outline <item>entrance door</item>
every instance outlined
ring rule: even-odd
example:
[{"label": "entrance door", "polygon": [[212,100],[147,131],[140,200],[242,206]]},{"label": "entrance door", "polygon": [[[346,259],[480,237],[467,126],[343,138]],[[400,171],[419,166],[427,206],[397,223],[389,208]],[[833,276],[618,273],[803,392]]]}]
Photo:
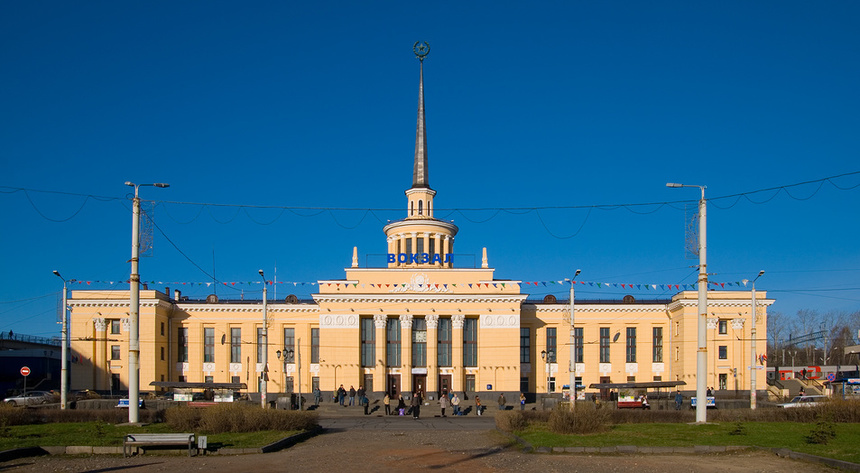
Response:
[{"label": "entrance door", "polygon": [[[605,401],[609,400],[609,389],[601,389],[600,392],[601,399]],[[609,377],[600,377],[600,378],[599,382],[602,384],[607,383],[611,383],[611,378]]]},{"label": "entrance door", "polygon": [[452,374],[440,374],[439,377],[439,383],[438,381],[440,399],[443,393],[450,393],[452,384]]},{"label": "entrance door", "polygon": [[389,374],[388,377],[387,389],[390,395],[393,399],[397,399],[397,397],[400,393],[400,375],[394,374]]},{"label": "entrance door", "polygon": [[421,392],[426,397],[426,374],[413,374],[413,392]]}]

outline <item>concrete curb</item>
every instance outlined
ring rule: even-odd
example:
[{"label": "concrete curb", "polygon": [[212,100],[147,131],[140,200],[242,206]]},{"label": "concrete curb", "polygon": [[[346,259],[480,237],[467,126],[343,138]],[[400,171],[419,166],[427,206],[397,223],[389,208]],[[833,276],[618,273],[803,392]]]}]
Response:
[{"label": "concrete curb", "polygon": [[754,449],[771,452],[778,456],[826,465],[831,467],[860,473],[860,464],[797,452],[784,448],[771,448],[744,446],[713,446],[701,445],[689,447],[652,447],[630,446],[595,447],[552,447],[540,446],[536,448],[520,437],[511,433],[503,431],[497,428],[499,432],[520,444],[524,453],[557,454],[676,454],[695,455],[728,453]]},{"label": "concrete curb", "polygon": [[[123,455],[123,447],[119,446],[45,446],[43,447],[29,447],[0,451],[0,463],[22,458],[45,455]],[[267,453],[278,451],[289,447],[320,434],[325,430],[321,426],[315,429],[290,436],[266,446],[255,448],[223,448],[206,453],[210,455],[233,455]]]}]

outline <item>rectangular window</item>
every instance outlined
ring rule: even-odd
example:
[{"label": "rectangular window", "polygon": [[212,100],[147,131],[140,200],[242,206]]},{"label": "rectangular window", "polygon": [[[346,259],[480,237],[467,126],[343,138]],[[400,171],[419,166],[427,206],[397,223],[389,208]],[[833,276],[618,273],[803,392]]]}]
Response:
[{"label": "rectangular window", "polygon": [[361,367],[374,367],[375,363],[375,337],[374,320],[371,318],[360,318],[360,332],[361,354]]},{"label": "rectangular window", "polygon": [[316,376],[314,377],[312,377],[312,388],[311,386],[312,391],[319,389],[320,389],[320,378]]},{"label": "rectangular window", "polygon": [[631,383],[635,383],[636,381],[636,377],[634,376],[627,376],[627,382]]},{"label": "rectangular window", "polygon": [[718,347],[719,357],[720,360],[726,360],[727,358],[727,346],[723,345],[722,345]]},{"label": "rectangular window", "polygon": [[[209,383],[213,383],[214,381],[214,377],[210,375],[204,377],[204,382]],[[185,380],[180,380],[183,381]]]},{"label": "rectangular window", "polygon": [[241,363],[241,328],[234,327],[229,330],[231,330],[230,347],[231,345],[230,359],[230,363]]},{"label": "rectangular window", "polygon": [[728,321],[724,319],[722,319],[718,321],[718,330],[719,334],[727,334],[727,327]]},{"label": "rectangular window", "polygon": [[424,252],[424,240],[422,237],[418,237],[416,241],[416,253],[420,254]]},{"label": "rectangular window", "polygon": [[465,375],[464,391],[469,392],[475,392],[476,384],[475,375],[471,374],[466,374],[468,375]]},{"label": "rectangular window", "polygon": [[656,363],[663,362],[663,332],[662,327],[653,327],[652,331],[653,335],[652,361]]},{"label": "rectangular window", "polygon": [[601,327],[599,330],[600,335],[599,346],[599,363],[610,363],[610,329],[606,327]]},{"label": "rectangular window", "polygon": [[552,327],[546,329],[547,342],[547,362],[551,363],[555,363],[557,358],[557,329]]},{"label": "rectangular window", "polygon": [[178,346],[177,354],[179,362],[188,362],[188,327],[179,327],[178,330],[178,334],[177,338]]},{"label": "rectangular window", "polygon": [[234,383],[241,383],[241,376],[231,376],[231,382]]},{"label": "rectangular window", "polygon": [[371,374],[365,374],[364,377],[364,384],[363,386],[368,393],[373,392],[373,375]]},{"label": "rectangular window", "polygon": [[636,352],[636,333],[637,329],[634,327],[627,327],[626,332],[626,363],[637,363]]},{"label": "rectangular window", "polygon": [[478,320],[473,318],[465,318],[463,332],[464,340],[463,352],[464,356],[464,366],[469,367],[474,367],[478,365],[478,353],[477,336]]},{"label": "rectangular window", "polygon": [[675,328],[674,333],[675,336],[679,336],[680,332],[680,322],[676,321],[674,325]]},{"label": "rectangular window", "polygon": [[161,322],[160,325],[160,332],[161,336],[164,336],[165,332],[165,326],[164,322]]},{"label": "rectangular window", "polygon": [[719,389],[722,390],[726,390],[727,388],[727,375],[726,373],[723,373],[719,374]]},{"label": "rectangular window", "polygon": [[284,328],[284,334],[283,357],[285,363],[295,363],[295,328]]},{"label": "rectangular window", "polygon": [[118,345],[111,345],[111,360],[120,360],[120,346]]},{"label": "rectangular window", "polygon": [[268,344],[263,342],[263,327],[256,327],[256,347],[257,345],[256,356],[257,356],[256,361],[258,363],[262,363],[263,359],[263,355],[264,347]]},{"label": "rectangular window", "polygon": [[680,347],[676,346],[675,353],[675,361],[679,361],[680,359]]},{"label": "rectangular window", "polygon": [[160,347],[160,360],[163,361],[165,360],[165,352],[164,347]]},{"label": "rectangular window", "polygon": [[214,327],[204,327],[204,363],[211,363],[215,361],[215,356],[214,358],[215,351],[214,347],[215,341],[215,331]]},{"label": "rectangular window", "polygon": [[319,350],[320,346],[319,333],[319,328],[311,328],[311,363],[319,364]]},{"label": "rectangular window", "polygon": [[531,344],[530,341],[530,329],[526,327],[521,327],[520,332],[520,363],[530,363]]},{"label": "rectangular window", "polygon": [[120,334],[120,320],[118,319],[111,319],[110,322],[110,333],[113,334]]},{"label": "rectangular window", "polygon": [[401,337],[400,320],[396,318],[388,318],[386,326],[387,367],[397,367],[401,365]]},{"label": "rectangular window", "polygon": [[418,367],[423,367],[427,365],[427,332],[425,319],[421,318],[413,319],[412,332],[412,365]]},{"label": "rectangular window", "polygon": [[574,335],[576,347],[575,348],[575,363],[584,363],[584,337],[583,328],[574,328]]},{"label": "rectangular window", "polygon": [[178,376],[178,381],[181,382],[187,382],[187,377],[183,375],[179,375],[181,376]]},{"label": "rectangular window", "polygon": [[435,238],[430,237],[429,242],[429,249],[428,253],[430,254],[431,260],[432,262],[432,258],[436,251],[435,246]]},{"label": "rectangular window", "polygon": [[437,352],[438,366],[444,367],[448,367],[452,366],[452,324],[450,318],[440,318],[438,321],[438,326],[437,333],[438,337],[437,344]]},{"label": "rectangular window", "polygon": [[294,378],[291,376],[287,376],[285,379],[285,392],[292,393],[294,390]]}]

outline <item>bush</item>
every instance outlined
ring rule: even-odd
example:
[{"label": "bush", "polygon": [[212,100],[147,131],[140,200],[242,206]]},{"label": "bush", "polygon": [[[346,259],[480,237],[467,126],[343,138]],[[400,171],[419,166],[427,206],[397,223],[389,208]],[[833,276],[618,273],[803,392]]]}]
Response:
[{"label": "bush", "polygon": [[257,406],[234,403],[222,403],[211,407],[203,408],[176,407],[167,410],[165,414],[165,420],[173,429],[189,431],[200,431],[212,434],[230,432],[250,432],[270,430],[290,431],[297,430],[309,430],[318,426],[318,417],[316,413],[305,411],[265,410]]},{"label": "bush", "polygon": [[608,429],[611,422],[611,409],[600,409],[595,405],[585,404],[577,407],[575,413],[568,409],[562,408],[555,409],[551,412],[548,423],[549,429],[553,432],[563,434],[569,434],[573,433],[584,434],[602,432]]},{"label": "bush", "polygon": [[522,430],[528,426],[528,422],[523,414],[523,411],[514,411],[503,411],[496,413],[495,418],[496,427],[505,432],[512,432]]}]

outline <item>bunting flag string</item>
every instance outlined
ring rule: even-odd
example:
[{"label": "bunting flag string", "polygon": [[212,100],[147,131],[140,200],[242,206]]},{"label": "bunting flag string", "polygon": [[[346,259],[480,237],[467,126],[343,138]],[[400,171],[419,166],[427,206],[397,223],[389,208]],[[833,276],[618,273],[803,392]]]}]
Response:
[{"label": "bunting flag string", "polygon": [[[602,282],[565,280],[526,281],[519,283],[508,282],[490,283],[467,283],[470,289],[479,289],[492,287],[496,289],[500,287],[504,290],[509,287],[517,287],[521,285],[527,288],[531,286],[538,288],[578,284],[599,289],[618,288],[626,290],[652,291],[679,290],[697,290],[697,283],[680,283],[656,284]],[[140,283],[155,285],[175,286],[179,287],[186,286],[210,287],[214,284],[235,287],[247,286],[252,287],[261,285],[264,281],[198,282],[145,280]],[[350,287],[357,288],[359,283],[278,281],[266,280],[265,285],[278,285],[298,287],[308,286],[312,287],[321,286]],[[744,288],[748,285],[743,281],[728,281],[722,282],[708,281],[709,290],[720,289]],[[109,285],[128,284],[129,280],[78,280],[71,283],[81,285],[105,284]],[[369,283],[369,288],[407,288],[413,285],[409,283]],[[449,289],[459,287],[454,283],[436,283],[432,284],[418,284],[419,288]],[[362,289],[367,286],[362,284]]]}]

